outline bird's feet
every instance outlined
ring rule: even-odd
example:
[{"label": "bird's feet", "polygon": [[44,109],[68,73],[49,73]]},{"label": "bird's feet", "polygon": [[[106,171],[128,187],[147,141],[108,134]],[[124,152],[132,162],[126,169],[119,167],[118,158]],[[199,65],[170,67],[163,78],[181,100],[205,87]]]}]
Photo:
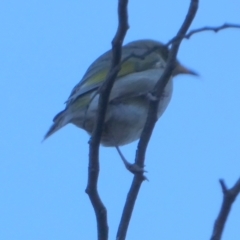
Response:
[{"label": "bird's feet", "polygon": [[118,146],[116,146],[116,148],[127,170],[129,170],[131,173],[136,174],[141,174],[143,176],[144,180],[148,180],[147,179],[144,175],[145,172],[147,172],[144,168],[144,166],[142,167],[138,165],[135,163],[131,164],[133,163],[128,162],[120,150]]}]

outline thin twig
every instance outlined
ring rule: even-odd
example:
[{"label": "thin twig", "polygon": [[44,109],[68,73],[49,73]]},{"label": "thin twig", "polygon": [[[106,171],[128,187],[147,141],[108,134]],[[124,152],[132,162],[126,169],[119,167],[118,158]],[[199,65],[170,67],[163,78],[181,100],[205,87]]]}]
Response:
[{"label": "thin twig", "polygon": [[[148,143],[152,133],[155,123],[157,119],[158,101],[154,101],[154,99],[159,99],[162,94],[167,83],[174,69],[176,62],[176,58],[179,47],[181,42],[183,38],[180,36],[185,36],[185,35],[191,24],[194,18],[198,8],[198,0],[191,0],[190,6],[186,17],[177,35],[176,35],[179,40],[174,42],[170,50],[168,59],[166,67],[164,72],[156,85],[152,94],[153,95],[153,99],[150,103],[147,120],[144,128],[139,142],[135,160],[135,164],[139,166],[140,168],[144,166],[145,155]],[[122,217],[119,226],[117,236],[117,240],[125,240],[128,227],[130,221],[134,206],[136,200],[142,183],[144,179],[143,171],[142,173],[136,173],[133,180],[131,187],[129,191],[123,211]]]},{"label": "thin twig", "polygon": [[[189,31],[189,33],[188,33],[182,38],[186,39],[190,39],[191,36],[197,33],[205,31],[212,31],[216,33],[224,29],[231,28],[235,28],[240,29],[240,24],[236,24],[226,23],[220,26],[212,27],[210,27],[208,26],[196,29]],[[177,40],[177,37],[175,37],[169,41],[166,45],[167,46],[168,46],[173,43],[173,42]]]},{"label": "thin twig", "polygon": [[222,189],[223,195],[223,199],[220,211],[218,216],[215,222],[212,235],[211,238],[211,240],[220,240],[226,223],[227,219],[231,209],[233,203],[240,192],[240,177],[238,180],[232,188],[228,189],[223,180],[220,180],[220,184]]},{"label": "thin twig", "polygon": [[98,193],[97,187],[99,171],[99,148],[106,111],[110,93],[113,86],[115,80],[120,69],[120,65],[122,49],[122,44],[127,31],[129,27],[128,22],[127,8],[128,0],[118,0],[118,28],[114,38],[112,42],[112,60],[110,70],[104,83],[100,93],[98,110],[95,127],[90,140],[89,158],[88,177],[88,182],[87,186],[86,191],[89,197],[95,212],[97,223],[98,240],[107,240],[108,238],[107,210],[102,202]]}]

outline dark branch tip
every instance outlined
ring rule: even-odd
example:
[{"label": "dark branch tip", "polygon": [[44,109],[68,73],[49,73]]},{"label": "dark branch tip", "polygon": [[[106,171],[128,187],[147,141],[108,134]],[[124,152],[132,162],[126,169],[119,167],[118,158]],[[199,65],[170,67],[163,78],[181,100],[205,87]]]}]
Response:
[{"label": "dark branch tip", "polygon": [[225,195],[226,194],[228,190],[226,185],[223,179],[220,179],[219,182],[221,186],[223,194]]}]

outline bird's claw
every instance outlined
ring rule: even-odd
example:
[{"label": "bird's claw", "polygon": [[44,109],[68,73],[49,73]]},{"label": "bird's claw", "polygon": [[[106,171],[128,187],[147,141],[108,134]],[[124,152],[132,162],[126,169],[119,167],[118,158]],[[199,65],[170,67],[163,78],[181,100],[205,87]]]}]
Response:
[{"label": "bird's claw", "polygon": [[147,172],[144,168],[145,167],[141,167],[135,163],[134,164],[128,163],[130,162],[125,162],[125,166],[127,170],[128,170],[135,175],[137,174],[141,174],[144,179],[144,180],[148,180],[146,176],[143,174]]}]

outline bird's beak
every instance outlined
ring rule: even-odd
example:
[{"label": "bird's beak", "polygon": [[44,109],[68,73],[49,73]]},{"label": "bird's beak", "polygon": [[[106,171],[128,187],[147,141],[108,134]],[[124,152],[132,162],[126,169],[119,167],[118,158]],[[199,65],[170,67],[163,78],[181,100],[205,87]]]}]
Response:
[{"label": "bird's beak", "polygon": [[175,76],[179,74],[188,74],[196,76],[199,76],[199,74],[194,71],[193,71],[189,69],[188,69],[182,65],[181,64],[177,64],[177,65],[173,72],[173,76]]}]

